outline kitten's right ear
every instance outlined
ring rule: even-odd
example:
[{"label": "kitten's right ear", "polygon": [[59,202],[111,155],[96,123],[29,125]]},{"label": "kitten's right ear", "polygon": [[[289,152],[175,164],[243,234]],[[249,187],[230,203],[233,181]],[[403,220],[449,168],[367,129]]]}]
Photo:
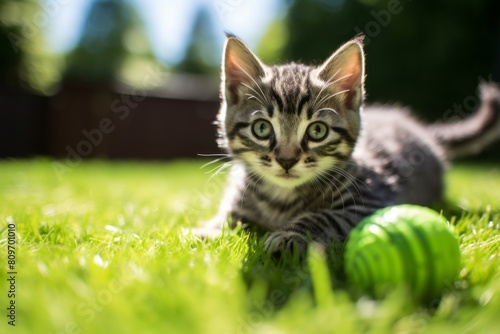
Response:
[{"label": "kitten's right ear", "polygon": [[225,89],[226,98],[230,100],[233,103],[237,103],[239,95],[239,90],[246,85],[250,86],[255,84],[258,79],[265,76],[265,66],[251,50],[239,39],[233,36],[228,36],[224,50],[223,67],[222,72]]},{"label": "kitten's right ear", "polygon": [[357,110],[362,103],[364,92],[364,73],[365,69],[364,60],[363,42],[364,36],[360,35],[343,45],[317,69],[317,75],[322,81],[328,83],[327,87],[337,93],[343,91],[342,98],[344,106],[348,109],[352,109]]}]

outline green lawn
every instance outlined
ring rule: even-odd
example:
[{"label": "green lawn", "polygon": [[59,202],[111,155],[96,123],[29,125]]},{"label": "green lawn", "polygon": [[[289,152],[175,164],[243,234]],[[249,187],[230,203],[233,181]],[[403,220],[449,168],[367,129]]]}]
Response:
[{"label": "green lawn", "polygon": [[[442,300],[428,305],[411,305],[404,291],[398,290],[383,300],[376,301],[366,297],[355,298],[343,279],[340,256],[334,249],[329,257],[314,251],[304,263],[288,258],[276,264],[261,254],[259,240],[243,231],[228,231],[218,240],[202,242],[185,231],[209,218],[216,210],[224,182],[224,175],[209,180],[208,168],[200,169],[202,162],[137,163],[86,162],[58,176],[49,160],[0,162],[0,253],[0,310],[0,333],[292,333],[495,333],[500,327],[500,168],[493,165],[459,165],[448,174],[447,201],[440,207],[454,226],[461,245],[462,269],[458,280],[447,288]],[[8,223],[16,224],[16,328],[8,326],[9,286],[7,280]]]}]

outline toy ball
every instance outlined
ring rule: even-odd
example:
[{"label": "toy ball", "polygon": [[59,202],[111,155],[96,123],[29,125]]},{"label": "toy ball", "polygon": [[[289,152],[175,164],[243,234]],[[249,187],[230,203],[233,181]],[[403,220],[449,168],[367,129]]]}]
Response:
[{"label": "toy ball", "polygon": [[460,269],[460,253],[458,241],[449,227],[445,218],[438,213],[431,209],[414,205],[397,205],[379,210],[362,220],[351,232],[346,243],[344,264],[347,281],[355,288],[372,295],[377,298],[381,298],[396,287],[406,285],[415,301],[429,301],[440,296],[444,288],[452,283],[456,279]]}]

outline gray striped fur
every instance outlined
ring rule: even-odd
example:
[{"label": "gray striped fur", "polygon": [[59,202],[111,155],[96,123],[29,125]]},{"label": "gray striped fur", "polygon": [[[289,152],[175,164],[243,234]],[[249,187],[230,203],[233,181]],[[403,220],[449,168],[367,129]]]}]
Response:
[{"label": "gray striped fur", "polygon": [[[219,231],[229,213],[233,221],[257,226],[269,233],[264,247],[271,252],[296,248],[302,252],[306,250],[308,242],[313,241],[324,247],[335,241],[343,241],[354,226],[364,217],[383,207],[401,203],[429,205],[441,198],[443,190],[443,163],[447,157],[446,148],[457,143],[479,142],[484,129],[488,128],[488,142],[500,133],[499,119],[499,89],[491,85],[488,91],[490,99],[474,119],[450,125],[444,124],[427,127],[418,122],[403,108],[363,107],[364,58],[361,37],[355,38],[344,45],[323,64],[316,67],[293,63],[279,66],[265,66],[242,41],[230,35],[226,43],[223,62],[222,105],[218,120],[220,127],[219,144],[225,148],[232,159],[232,169],[226,194],[221,207],[221,213],[203,230],[207,235]],[[468,123],[480,124],[463,136],[449,134]],[[267,124],[272,124],[272,136],[258,139],[257,132],[267,134]],[[327,136],[316,141],[312,139],[322,133],[324,124],[327,128]],[[308,128],[315,121],[323,125]],[[255,125],[260,119],[268,123]]]}]

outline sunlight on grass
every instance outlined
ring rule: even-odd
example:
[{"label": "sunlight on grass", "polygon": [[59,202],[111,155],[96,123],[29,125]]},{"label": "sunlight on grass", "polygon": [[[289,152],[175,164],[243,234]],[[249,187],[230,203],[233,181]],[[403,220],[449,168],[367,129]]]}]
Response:
[{"label": "sunlight on grass", "polygon": [[[494,165],[459,165],[447,175],[447,200],[442,209],[453,225],[461,244],[462,268],[459,279],[445,291],[442,300],[429,305],[409,305],[404,291],[395,291],[383,300],[373,300],[367,297],[355,298],[343,278],[341,253],[334,248],[327,255],[314,251],[306,262],[286,258],[276,263],[261,253],[262,242],[244,231],[225,231],[222,237],[207,243],[185,232],[185,228],[197,226],[216,212],[225,181],[225,174],[208,181],[210,168],[200,169],[203,162],[144,163],[86,162],[58,178],[48,160],[0,162],[0,205],[2,259],[0,307],[7,308],[7,222],[15,222],[17,233],[16,264],[17,268],[16,333],[359,333],[417,333],[491,333],[499,329],[500,289],[500,169]],[[4,314],[0,327],[1,332],[12,331]]]}]

